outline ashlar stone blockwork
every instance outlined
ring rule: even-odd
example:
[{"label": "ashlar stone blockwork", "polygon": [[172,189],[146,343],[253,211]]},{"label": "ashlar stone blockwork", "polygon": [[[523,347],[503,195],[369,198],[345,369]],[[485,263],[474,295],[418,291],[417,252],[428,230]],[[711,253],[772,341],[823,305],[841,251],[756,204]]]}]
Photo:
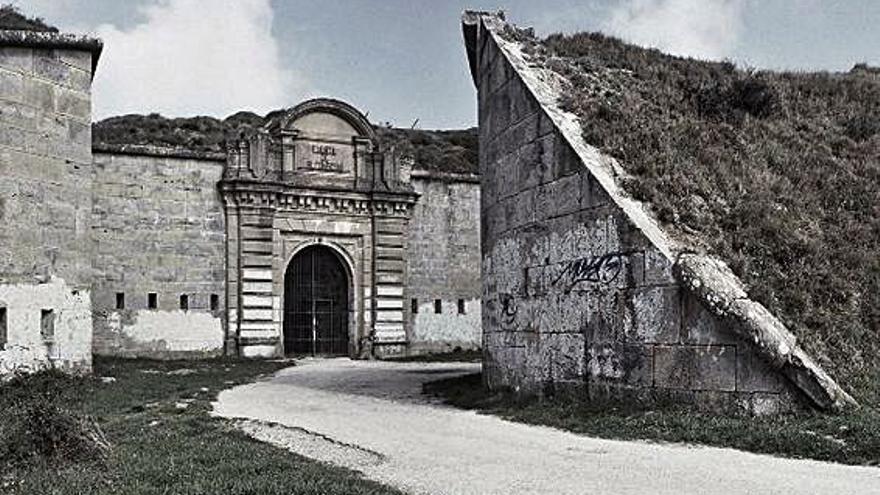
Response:
[{"label": "ashlar stone blockwork", "polygon": [[[792,353],[778,345],[766,353],[766,321],[752,317],[754,331],[743,318],[725,318],[711,304],[712,298],[695,289],[701,279],[683,277],[676,261],[682,247],[674,245],[641,205],[626,197],[616,183],[614,162],[583,142],[575,119],[558,108],[552,74],[529,64],[517,43],[504,38],[505,23],[496,16],[468,12],[463,20],[466,45],[478,94],[481,182],[484,374],[489,388],[510,388],[523,394],[542,394],[559,390],[584,391],[591,397],[619,397],[631,399],[669,399],[703,408],[769,413],[808,404],[833,409],[852,401],[799,350]],[[785,338],[788,332],[777,332],[774,343],[797,347]],[[716,274],[703,271],[700,276],[717,279]]]},{"label": "ashlar stone blockwork", "polygon": [[94,152],[92,192],[95,248],[91,258],[94,270],[94,353],[101,355],[160,358],[206,357],[223,354],[225,339],[225,316],[221,302],[225,299],[225,218],[222,201],[216,186],[223,174],[223,162],[205,158],[164,156],[156,150],[150,153],[142,149],[139,153],[104,150]]},{"label": "ashlar stone blockwork", "polygon": [[229,146],[227,166],[220,186],[225,203],[227,226],[227,302],[228,313],[227,348],[237,348],[243,356],[279,356],[292,350],[284,348],[284,307],[285,275],[291,259],[305,247],[319,245],[333,251],[347,269],[349,277],[348,324],[350,357],[404,353],[407,341],[403,309],[407,294],[407,243],[411,209],[417,198],[410,184],[410,163],[380,149],[371,126],[357,110],[337,100],[322,99],[308,101],[275,118],[262,133]]},{"label": "ashlar stone blockwork", "polygon": [[52,366],[62,369],[87,371],[91,369],[92,313],[90,254],[93,250],[90,185],[92,161],[91,146],[91,80],[102,46],[98,40],[56,33],[0,31],[0,226],[0,311],[3,315],[5,337],[0,344],[0,375]]}]

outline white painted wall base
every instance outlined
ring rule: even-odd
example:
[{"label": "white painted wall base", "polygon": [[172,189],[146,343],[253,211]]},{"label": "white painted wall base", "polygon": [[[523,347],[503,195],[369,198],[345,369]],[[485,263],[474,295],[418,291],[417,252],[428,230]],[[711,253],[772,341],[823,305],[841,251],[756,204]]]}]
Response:
[{"label": "white painted wall base", "polygon": [[241,348],[241,355],[246,358],[269,358],[276,357],[276,347],[269,345],[249,345]]},{"label": "white painted wall base", "polygon": [[[71,288],[63,279],[54,277],[46,284],[0,284],[0,307],[5,307],[7,312],[7,342],[0,351],[0,376],[7,376],[13,373],[30,372],[52,367],[68,371],[91,372],[92,362],[92,305],[89,291]],[[54,335],[50,341],[41,336],[41,317],[43,309],[54,311]]]},{"label": "white painted wall base", "polygon": [[106,330],[125,346],[125,354],[149,357],[173,357],[184,353],[201,354],[221,354],[224,347],[224,333],[221,319],[206,311],[192,310],[187,311],[179,310],[166,311],[146,309],[128,312],[124,317],[122,312],[114,311],[109,314],[106,321]]},{"label": "white painted wall base", "polygon": [[442,300],[442,313],[435,313],[433,301],[429,301],[419,304],[418,313],[414,314],[410,342],[413,347],[434,347],[445,344],[467,348],[478,348],[481,344],[481,303],[480,299],[465,300],[465,314],[458,314],[457,300]]}]

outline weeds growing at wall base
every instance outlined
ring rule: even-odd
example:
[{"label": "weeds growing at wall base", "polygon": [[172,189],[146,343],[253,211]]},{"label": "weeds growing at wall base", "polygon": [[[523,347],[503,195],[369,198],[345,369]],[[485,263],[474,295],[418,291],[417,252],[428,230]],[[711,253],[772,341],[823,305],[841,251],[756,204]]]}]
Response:
[{"label": "weeds growing at wall base", "polygon": [[699,413],[675,407],[649,407],[605,402],[591,403],[569,397],[550,399],[519,399],[506,393],[490,393],[483,387],[481,373],[435,381],[425,385],[425,393],[441,398],[450,405],[494,415],[524,423],[549,426],[601,438],[685,443],[732,448],[786,457],[814,459],[849,464],[880,466],[880,413],[867,407],[844,415],[808,414],[793,414],[763,417],[736,417]]}]

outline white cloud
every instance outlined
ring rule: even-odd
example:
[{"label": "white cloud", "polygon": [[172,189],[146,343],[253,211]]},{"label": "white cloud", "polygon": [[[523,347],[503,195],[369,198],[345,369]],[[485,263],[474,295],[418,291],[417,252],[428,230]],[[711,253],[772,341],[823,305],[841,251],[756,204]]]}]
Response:
[{"label": "white cloud", "polygon": [[273,13],[269,0],[159,0],[140,9],[145,21],[123,31],[112,25],[98,26],[97,33],[106,43],[93,86],[94,116],[96,120],[112,115],[156,112],[171,116],[212,115],[222,117],[239,110],[245,109],[263,113],[297,101],[304,82],[283,69],[278,44],[271,32]]},{"label": "white cloud", "polygon": [[719,59],[733,55],[742,26],[742,3],[738,0],[628,0],[611,10],[611,16],[602,24],[603,31],[640,45],[655,47],[669,53],[707,59]]}]

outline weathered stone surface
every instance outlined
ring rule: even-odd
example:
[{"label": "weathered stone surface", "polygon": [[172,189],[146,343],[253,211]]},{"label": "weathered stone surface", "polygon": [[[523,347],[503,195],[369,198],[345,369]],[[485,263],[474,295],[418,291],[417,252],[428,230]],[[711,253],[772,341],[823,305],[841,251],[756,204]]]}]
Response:
[{"label": "weathered stone surface", "polygon": [[736,351],[735,346],[670,346],[662,345],[655,347],[654,356],[654,378],[656,386],[666,388],[672,388],[692,390],[703,390],[736,391],[736,372],[737,368]]},{"label": "weathered stone surface", "polygon": [[[492,347],[485,360],[489,386],[510,387],[523,393],[539,393],[547,388],[546,357],[528,339],[554,328],[568,334],[583,333],[585,345],[585,371],[596,380],[583,383],[592,394],[629,397],[635,400],[675,396],[687,406],[758,412],[789,410],[797,404],[797,394],[805,394],[819,407],[829,408],[848,397],[801,352],[785,329],[763,308],[749,301],[741,283],[721,261],[685,252],[686,246],[673,242],[645,207],[622,190],[623,168],[584,141],[577,118],[559,107],[560,82],[557,76],[534,62],[519,43],[504,37],[505,23],[493,15],[469,13],[463,19],[472,72],[478,89],[482,183],[485,198],[482,210],[484,333]],[[515,131],[517,115],[525,122],[539,122],[537,134]],[[499,200],[515,190],[520,201]],[[492,83],[498,73],[504,74],[504,84]],[[651,363],[633,357],[651,356]],[[542,165],[535,167],[536,149]],[[568,300],[573,293],[582,299]]]},{"label": "weathered stone surface", "polygon": [[[56,34],[32,34],[4,31],[0,33],[0,187],[0,287],[0,306],[6,313],[7,340],[0,348],[0,376],[18,370],[31,370],[49,366],[87,372],[91,370],[92,321],[92,274],[90,259],[94,251],[91,186],[90,91],[93,51],[101,45],[94,41]],[[83,67],[56,66],[59,57],[88,60],[89,64]],[[51,327],[51,337],[44,334]],[[61,105],[57,95],[63,95]]]},{"label": "weathered stone surface", "polygon": [[737,358],[737,390],[745,392],[764,392],[779,393],[786,390],[785,377],[771,368],[763,358],[756,353],[741,353]]},{"label": "weathered stone surface", "polygon": [[[225,230],[223,205],[215,185],[222,175],[222,163],[203,160],[97,153],[94,160],[93,211],[95,240],[100,247],[91,260],[96,271],[95,290],[95,349],[96,354],[163,358],[196,357],[222,354],[224,345],[223,302],[225,291]],[[180,298],[184,294],[190,299],[187,311],[180,310]],[[157,307],[148,308],[149,293],[157,294]],[[117,293],[124,296],[124,308],[117,308]],[[211,309],[211,296],[218,298],[218,308]]]},{"label": "weathered stone surface", "polygon": [[626,341],[652,343],[675,344],[680,341],[681,315],[680,291],[678,287],[653,287],[637,289],[625,293],[624,315]]},{"label": "weathered stone surface", "polygon": [[654,367],[654,347],[649,345],[638,345],[618,343],[604,343],[587,346],[587,369],[589,373],[588,380],[592,383],[618,384],[626,386],[641,387],[651,387],[653,383]]},{"label": "weathered stone surface", "polygon": [[703,304],[696,296],[685,290],[682,296],[682,338],[684,343],[693,344],[707,344],[748,345],[726,325],[723,320],[704,308]]},{"label": "weathered stone surface", "polygon": [[788,362],[797,345],[796,339],[775,316],[770,313],[763,305],[749,299],[737,299],[727,306],[730,318],[738,323],[737,327],[744,337],[750,340],[761,355],[768,360],[771,366],[778,369],[783,363]]},{"label": "weathered stone surface", "polygon": [[740,280],[736,277],[725,263],[719,260],[706,256],[691,254],[681,254],[675,264],[675,271],[680,280],[714,313],[723,316],[734,301],[748,297]]}]

